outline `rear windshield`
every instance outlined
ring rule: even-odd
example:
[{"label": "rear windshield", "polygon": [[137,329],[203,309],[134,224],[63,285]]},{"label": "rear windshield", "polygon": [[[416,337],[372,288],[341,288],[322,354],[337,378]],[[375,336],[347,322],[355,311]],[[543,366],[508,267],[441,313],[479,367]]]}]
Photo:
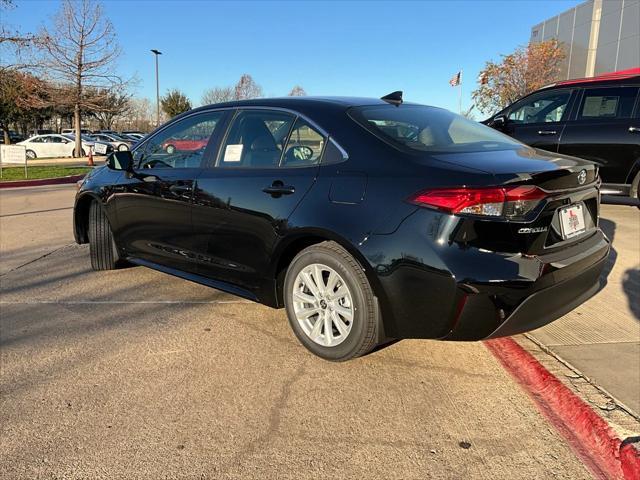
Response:
[{"label": "rear windshield", "polygon": [[349,111],[351,117],[377,136],[397,147],[426,152],[462,152],[491,151],[522,148],[523,144],[491,128],[440,108],[417,105],[402,105],[398,107],[391,105],[355,107]]}]

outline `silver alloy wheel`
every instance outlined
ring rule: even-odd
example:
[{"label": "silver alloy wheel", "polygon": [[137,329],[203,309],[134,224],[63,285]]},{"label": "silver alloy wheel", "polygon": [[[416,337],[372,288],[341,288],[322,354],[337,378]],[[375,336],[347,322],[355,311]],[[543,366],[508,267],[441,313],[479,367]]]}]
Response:
[{"label": "silver alloy wheel", "polygon": [[311,264],[302,269],[297,276],[293,286],[293,307],[296,318],[301,328],[310,339],[320,345],[327,347],[333,347],[338,345],[346,339],[352,328],[354,316],[354,307],[351,293],[341,276],[332,268],[322,264]]}]

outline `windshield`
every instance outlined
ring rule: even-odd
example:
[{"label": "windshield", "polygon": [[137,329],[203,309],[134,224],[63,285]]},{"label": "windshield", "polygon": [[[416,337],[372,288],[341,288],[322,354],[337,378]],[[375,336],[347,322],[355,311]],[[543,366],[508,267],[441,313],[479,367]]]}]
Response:
[{"label": "windshield", "polygon": [[417,105],[403,105],[399,107],[391,105],[355,107],[348,112],[352,118],[380,138],[397,147],[426,152],[464,152],[489,151],[522,148],[523,144],[482,124],[440,108]]}]

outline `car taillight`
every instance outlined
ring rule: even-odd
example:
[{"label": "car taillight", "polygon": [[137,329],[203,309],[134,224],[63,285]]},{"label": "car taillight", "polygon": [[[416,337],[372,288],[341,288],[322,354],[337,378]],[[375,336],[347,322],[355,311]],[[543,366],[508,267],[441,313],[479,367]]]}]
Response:
[{"label": "car taillight", "polygon": [[534,186],[523,185],[519,186],[505,187],[470,188],[455,188],[433,189],[420,192],[411,197],[409,201],[417,205],[432,207],[452,214],[459,213],[498,217],[502,216],[510,218],[523,216],[535,208],[546,195],[545,192]]}]

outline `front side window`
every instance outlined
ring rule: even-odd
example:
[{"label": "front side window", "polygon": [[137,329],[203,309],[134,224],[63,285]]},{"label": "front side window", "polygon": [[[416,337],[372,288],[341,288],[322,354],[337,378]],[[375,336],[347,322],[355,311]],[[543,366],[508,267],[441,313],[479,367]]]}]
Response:
[{"label": "front side window", "polygon": [[510,122],[517,124],[542,123],[560,122],[564,113],[570,98],[570,91],[553,91],[541,95],[537,95],[518,104],[511,111],[508,118]]},{"label": "front side window", "polygon": [[445,152],[488,151],[521,148],[523,144],[491,128],[440,108],[424,106],[404,105],[397,107],[390,105],[383,106],[359,107],[349,110],[351,117],[377,136],[397,147],[426,152]]},{"label": "front side window", "polygon": [[143,151],[136,150],[134,157],[139,159],[139,168],[199,168],[202,164],[205,150],[210,138],[223,115],[222,111],[209,112],[184,118],[163,130],[148,141],[144,147]]},{"label": "front side window", "polygon": [[585,90],[578,113],[578,120],[601,120],[621,118],[628,118],[632,115],[633,106],[638,89],[633,87],[625,87],[621,88],[599,88]]},{"label": "front side window", "polygon": [[283,160],[283,165],[287,167],[300,167],[317,165],[320,161],[325,143],[325,138],[306,121],[302,118],[298,118],[291,133],[285,150],[285,154]]},{"label": "front side window", "polygon": [[239,112],[234,119],[220,154],[218,166],[228,168],[275,168],[279,166],[286,142],[295,117],[289,113],[263,110],[248,110]]}]

